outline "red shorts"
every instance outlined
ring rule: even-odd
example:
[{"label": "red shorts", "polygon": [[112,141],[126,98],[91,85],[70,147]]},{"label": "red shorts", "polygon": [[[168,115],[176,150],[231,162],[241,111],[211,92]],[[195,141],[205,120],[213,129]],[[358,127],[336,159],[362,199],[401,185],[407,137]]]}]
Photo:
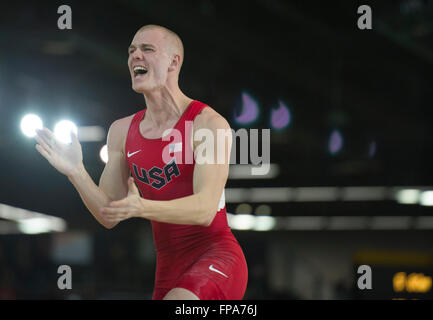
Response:
[{"label": "red shorts", "polygon": [[213,244],[206,250],[194,259],[192,263],[186,262],[190,257],[187,256],[179,257],[183,261],[176,261],[176,265],[187,265],[188,267],[180,271],[176,278],[170,284],[163,287],[156,285],[154,290],[152,300],[158,300],[163,299],[166,294],[173,288],[183,288],[188,290],[195,294],[201,300],[242,300],[246,290],[248,278],[248,272],[246,260],[239,244],[232,241],[222,241]]}]

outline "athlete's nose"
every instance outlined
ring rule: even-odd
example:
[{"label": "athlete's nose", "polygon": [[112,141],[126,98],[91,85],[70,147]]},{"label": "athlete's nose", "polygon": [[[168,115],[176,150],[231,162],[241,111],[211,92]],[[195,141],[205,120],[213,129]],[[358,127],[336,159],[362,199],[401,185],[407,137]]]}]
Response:
[{"label": "athlete's nose", "polygon": [[132,54],[132,59],[135,60],[139,60],[143,58],[143,53],[138,47],[137,50],[136,48]]}]

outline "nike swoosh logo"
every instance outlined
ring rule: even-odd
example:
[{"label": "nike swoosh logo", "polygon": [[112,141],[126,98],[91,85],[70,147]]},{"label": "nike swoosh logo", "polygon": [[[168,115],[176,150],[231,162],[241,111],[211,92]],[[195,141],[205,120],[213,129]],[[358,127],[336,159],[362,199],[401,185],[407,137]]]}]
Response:
[{"label": "nike swoosh logo", "polygon": [[142,150],[139,150],[132,153],[128,153],[130,152],[128,150],[127,156],[128,158],[137,153],[141,151]]},{"label": "nike swoosh logo", "polygon": [[214,268],[213,265],[210,265],[209,268],[210,270],[218,273],[222,275],[227,278],[229,277],[220,271]]}]

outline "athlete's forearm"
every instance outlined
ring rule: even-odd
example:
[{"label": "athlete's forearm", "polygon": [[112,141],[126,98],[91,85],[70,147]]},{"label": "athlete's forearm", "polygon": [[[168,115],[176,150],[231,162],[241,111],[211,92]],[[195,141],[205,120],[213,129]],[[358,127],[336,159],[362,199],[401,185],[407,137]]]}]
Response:
[{"label": "athlete's forearm", "polygon": [[90,212],[98,222],[107,228],[112,228],[117,224],[106,221],[100,211],[101,208],[107,206],[111,199],[97,186],[89,175],[83,165],[75,172],[67,177],[74,186],[78,192],[83,202],[86,206]]},{"label": "athlete's forearm", "polygon": [[143,209],[139,216],[140,217],[155,221],[176,224],[200,225],[205,226],[210,225],[211,213],[212,208],[210,208],[208,203],[206,203],[201,194],[193,194],[193,195],[166,201],[159,201],[144,199],[142,198]]}]

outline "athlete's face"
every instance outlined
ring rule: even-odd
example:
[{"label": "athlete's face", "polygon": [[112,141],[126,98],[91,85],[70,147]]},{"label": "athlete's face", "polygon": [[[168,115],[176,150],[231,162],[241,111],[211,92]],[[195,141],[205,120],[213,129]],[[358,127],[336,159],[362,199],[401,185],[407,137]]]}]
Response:
[{"label": "athlete's face", "polygon": [[149,92],[162,87],[166,85],[168,70],[170,63],[170,58],[166,51],[166,45],[163,32],[157,29],[146,29],[136,34],[128,50],[129,54],[128,63],[132,81],[132,86],[134,91],[141,93]]}]

